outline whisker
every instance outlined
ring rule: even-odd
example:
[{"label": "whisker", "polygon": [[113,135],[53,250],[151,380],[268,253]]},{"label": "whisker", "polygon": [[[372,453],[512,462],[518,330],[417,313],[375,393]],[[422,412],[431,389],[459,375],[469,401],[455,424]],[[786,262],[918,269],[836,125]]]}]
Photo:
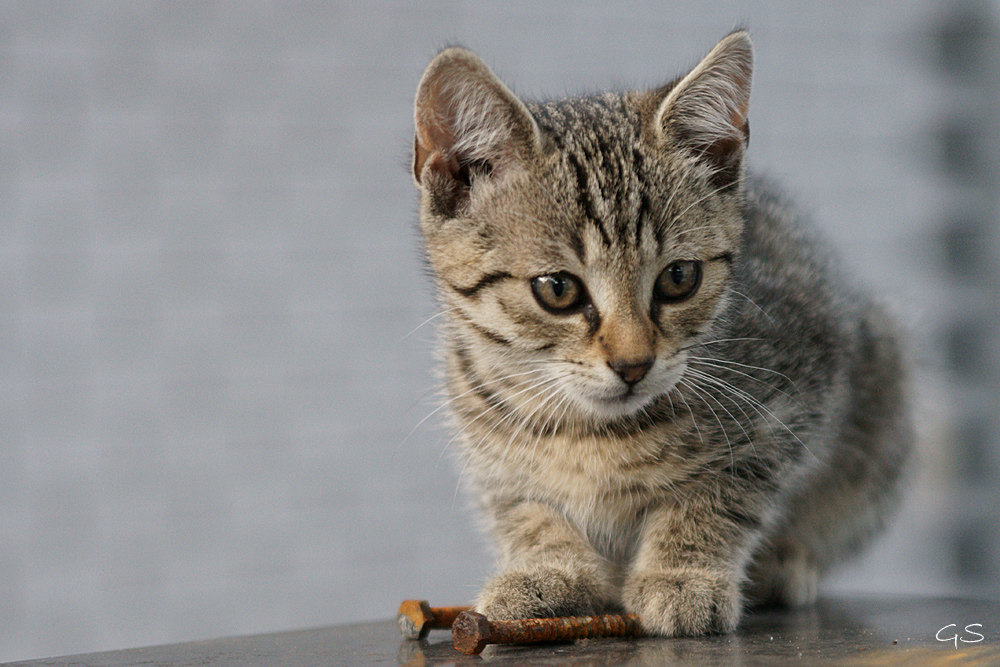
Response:
[{"label": "whisker", "polygon": [[679,348],[678,351],[684,351],[696,347],[718,344],[736,342],[753,342],[766,340],[767,339],[756,337],[740,337],[738,338],[712,339],[713,340],[698,342],[693,342]]},{"label": "whisker", "polygon": [[[681,186],[685,184],[692,174],[688,171],[684,171],[682,178],[677,179],[676,183],[663,207],[664,217],[657,221],[657,225],[661,224],[668,214],[670,206],[678,192],[681,190]],[[668,227],[668,230],[674,223],[673,221]],[[680,216],[675,216],[675,221]]]},{"label": "whisker", "polygon": [[676,221],[685,215],[688,210],[714,196],[720,192],[733,186],[731,183],[727,183],[710,191],[705,195],[699,198],[690,204],[674,217]]},{"label": "whisker", "polygon": [[[688,357],[688,363],[712,368],[729,373],[733,373],[744,377],[786,397],[794,400],[794,397],[783,390],[754,376],[749,373],[733,368],[728,367],[729,364],[753,370],[768,371],[766,369],[750,366],[736,362],[729,362],[725,360],[712,358],[708,359],[699,357]],[[782,373],[773,372],[790,382]]]},{"label": "whisker", "polygon": [[[706,382],[716,387],[721,395],[726,398],[742,413],[748,424],[752,427],[752,419],[739,403],[725,393],[724,389],[727,388],[724,383],[709,375],[690,369],[689,370],[695,379],[700,379],[704,383]],[[717,404],[725,411],[741,430],[746,438],[752,449],[755,449],[753,438],[740,421],[716,399]],[[701,387],[707,391],[709,387],[702,384]]]},{"label": "whisker", "polygon": [[704,446],[705,442],[704,437],[700,429],[697,416],[689,403],[683,393],[678,390],[678,396],[684,404],[692,418],[692,422],[698,435],[700,441]]},{"label": "whisker", "polygon": [[461,309],[458,307],[453,307],[451,308],[444,309],[436,313],[419,324],[397,341],[400,342],[407,339],[417,331],[428,324],[432,321],[442,316]]},{"label": "whisker", "polygon": [[511,400],[527,392],[556,383],[568,375],[568,371],[557,375],[545,378],[526,387],[522,388],[518,391],[505,397],[502,402],[490,406],[484,410],[480,411],[467,426],[471,426],[474,422],[490,415],[490,413],[499,409],[501,405],[509,410],[508,414],[493,424],[489,431],[479,440],[480,444],[497,429],[511,423],[516,419],[523,419],[518,415],[516,406],[510,405]]},{"label": "whisker", "polygon": [[759,311],[769,322],[773,327],[775,324],[774,320],[768,312],[748,296],[734,289],[730,288],[731,292],[744,299]]},{"label": "whisker", "polygon": [[489,387],[489,385],[500,383],[515,377],[541,372],[539,369],[534,369],[521,373],[512,374],[492,379],[473,386],[462,393],[449,398],[419,421],[411,430],[401,444],[405,444],[409,437],[424,423],[430,418],[442,410],[448,407],[456,401],[473,392]]},{"label": "whisker", "polygon": [[[707,376],[719,383],[736,396],[746,401],[750,407],[754,409],[767,422],[764,413],[772,420],[776,422],[800,445],[818,462],[818,458],[789,426],[782,421],[775,413],[762,402],[743,390],[738,388],[733,385],[713,376]],[[689,367],[688,371],[697,373],[699,372]]]},{"label": "whisker", "polygon": [[731,465],[735,466],[735,459],[732,444],[728,434],[720,418],[711,405],[704,401],[704,395],[699,391],[697,386],[683,377],[679,382],[688,387],[698,398],[702,399],[703,404],[707,407],[717,422],[721,432],[726,440],[731,459]]}]

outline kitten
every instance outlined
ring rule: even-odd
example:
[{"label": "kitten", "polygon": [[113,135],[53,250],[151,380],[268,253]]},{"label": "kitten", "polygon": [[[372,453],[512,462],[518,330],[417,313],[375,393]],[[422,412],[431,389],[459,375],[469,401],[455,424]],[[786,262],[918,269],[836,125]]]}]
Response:
[{"label": "kitten", "polygon": [[900,346],[893,324],[882,309],[853,289],[844,272],[776,194],[744,174],[753,50],[746,32],[727,35],[690,73],[659,89],[530,103],[519,100],[476,55],[462,48],[447,48],[431,62],[417,88],[413,174],[421,193],[420,229],[446,314],[443,352],[451,408],[458,426],[463,472],[496,545],[501,569],[477,597],[476,609],[493,619],[590,614],[622,609],[639,614],[649,632],[667,636],[733,631],[746,603],[804,604],[816,598],[819,575],[866,544],[895,509],[912,440]]}]

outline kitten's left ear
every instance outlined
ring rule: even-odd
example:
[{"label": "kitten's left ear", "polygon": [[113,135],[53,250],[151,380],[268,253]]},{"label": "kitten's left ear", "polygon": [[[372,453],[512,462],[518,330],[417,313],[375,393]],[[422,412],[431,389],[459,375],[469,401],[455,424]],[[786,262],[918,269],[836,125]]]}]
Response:
[{"label": "kitten's left ear", "polygon": [[520,159],[525,159],[536,150],[540,142],[538,128],[524,104],[499,80],[482,60],[468,49],[452,47],[440,52],[428,66],[418,86],[414,109],[416,127],[414,147],[413,176],[418,186],[423,186],[427,170],[447,180],[467,181],[469,176],[463,172],[472,164],[488,172],[506,167]]},{"label": "kitten's left ear", "polygon": [[734,183],[740,178],[744,149],[749,139],[748,113],[752,79],[753,49],[748,33],[739,30],[722,39],[695,68],[671,87],[653,94],[661,97],[652,119],[652,133],[659,141],[689,151],[695,158],[705,162],[713,169],[712,181],[718,188]]}]

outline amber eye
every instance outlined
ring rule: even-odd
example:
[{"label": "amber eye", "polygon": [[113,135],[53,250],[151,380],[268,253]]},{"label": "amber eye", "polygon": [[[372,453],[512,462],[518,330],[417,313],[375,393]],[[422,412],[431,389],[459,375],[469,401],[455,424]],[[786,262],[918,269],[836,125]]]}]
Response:
[{"label": "amber eye", "polygon": [[654,288],[654,298],[661,302],[677,302],[688,298],[693,295],[700,285],[701,279],[701,263],[697,261],[686,260],[673,262],[664,269],[657,279]]},{"label": "amber eye", "polygon": [[558,313],[563,313],[581,305],[585,299],[585,291],[580,280],[571,274],[561,272],[537,277],[531,280],[532,291],[536,299],[543,308]]}]

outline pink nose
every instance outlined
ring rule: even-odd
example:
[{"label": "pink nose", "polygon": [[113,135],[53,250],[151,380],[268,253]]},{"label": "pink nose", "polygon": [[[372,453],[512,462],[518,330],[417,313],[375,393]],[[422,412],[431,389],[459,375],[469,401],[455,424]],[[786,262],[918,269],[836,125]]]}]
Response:
[{"label": "pink nose", "polygon": [[608,362],[609,367],[630,387],[636,384],[643,379],[655,361],[651,358],[636,362],[624,361]]}]

